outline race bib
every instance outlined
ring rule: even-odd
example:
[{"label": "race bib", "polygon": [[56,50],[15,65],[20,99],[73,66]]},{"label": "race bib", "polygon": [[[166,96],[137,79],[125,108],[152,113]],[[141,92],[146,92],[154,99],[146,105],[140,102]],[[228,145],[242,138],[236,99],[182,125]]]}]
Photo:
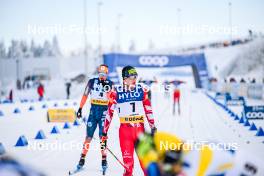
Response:
[{"label": "race bib", "polygon": [[144,116],[142,115],[140,116],[134,116],[120,117],[120,123],[144,123]]}]

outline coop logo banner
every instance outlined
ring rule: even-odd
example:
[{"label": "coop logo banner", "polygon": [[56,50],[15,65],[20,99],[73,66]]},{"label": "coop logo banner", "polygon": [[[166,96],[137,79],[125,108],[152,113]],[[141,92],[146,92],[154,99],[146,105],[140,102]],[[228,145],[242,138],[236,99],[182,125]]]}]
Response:
[{"label": "coop logo banner", "polygon": [[139,62],[141,65],[150,66],[157,66],[162,67],[168,64],[169,62],[169,58],[166,56],[140,56],[139,58]]},{"label": "coop logo banner", "polygon": [[250,120],[263,120],[264,118],[264,106],[245,106],[244,108],[244,112],[247,119]]}]

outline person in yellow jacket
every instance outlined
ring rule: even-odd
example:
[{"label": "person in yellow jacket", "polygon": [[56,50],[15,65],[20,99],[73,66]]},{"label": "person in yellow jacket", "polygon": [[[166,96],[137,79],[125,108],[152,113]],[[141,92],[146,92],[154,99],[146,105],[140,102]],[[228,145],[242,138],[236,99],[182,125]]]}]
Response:
[{"label": "person in yellow jacket", "polygon": [[240,150],[234,150],[237,146],[233,146],[225,149],[220,147],[217,149],[212,149],[213,144],[218,145],[215,143],[210,143],[211,145],[205,143],[198,145],[194,149],[194,145],[186,143],[174,135],[163,132],[156,132],[153,136],[147,133],[142,133],[139,137],[136,144],[136,151],[139,157],[139,159],[144,168],[145,175],[150,176],[183,176],[187,175],[194,176],[210,176],[241,175],[249,175],[253,176],[264,175],[263,166],[264,162],[248,153],[246,153]]}]

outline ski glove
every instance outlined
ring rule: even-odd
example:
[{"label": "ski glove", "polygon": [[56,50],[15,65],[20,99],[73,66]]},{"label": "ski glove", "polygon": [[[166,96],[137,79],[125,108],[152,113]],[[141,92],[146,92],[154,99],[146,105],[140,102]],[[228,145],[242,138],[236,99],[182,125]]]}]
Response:
[{"label": "ski glove", "polygon": [[77,118],[81,118],[82,116],[82,108],[79,108],[77,112]]}]

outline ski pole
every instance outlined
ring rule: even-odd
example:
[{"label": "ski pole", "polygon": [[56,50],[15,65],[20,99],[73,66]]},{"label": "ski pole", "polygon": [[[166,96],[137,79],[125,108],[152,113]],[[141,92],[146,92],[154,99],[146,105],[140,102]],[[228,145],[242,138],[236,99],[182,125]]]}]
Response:
[{"label": "ski pole", "polygon": [[[106,148],[110,153],[118,162],[125,170],[129,170],[128,169],[120,160],[107,146]],[[93,138],[94,140],[98,140],[94,137]],[[84,120],[83,123],[85,124]]]},{"label": "ski pole", "polygon": [[114,158],[118,161],[120,165],[122,165],[125,170],[128,170],[126,166],[122,163],[114,153],[107,147],[106,149],[111,153]]}]

